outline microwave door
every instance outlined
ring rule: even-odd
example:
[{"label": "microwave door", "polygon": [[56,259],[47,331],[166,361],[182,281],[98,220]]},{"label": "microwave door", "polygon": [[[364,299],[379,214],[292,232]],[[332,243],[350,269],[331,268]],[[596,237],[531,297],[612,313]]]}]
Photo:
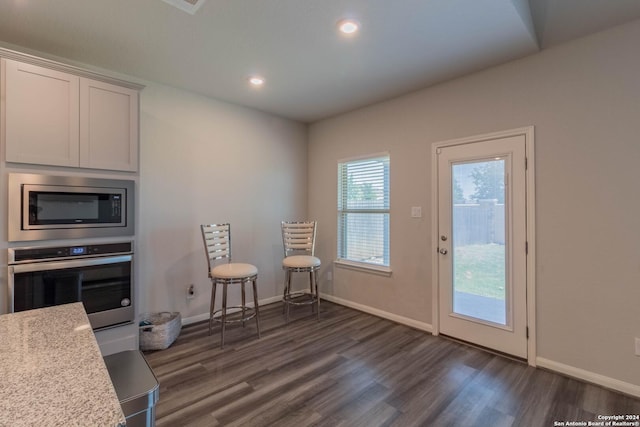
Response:
[{"label": "microwave door", "polygon": [[34,185],[25,185],[23,197],[23,228],[27,230],[61,229],[70,228],[92,228],[126,226],[126,219],[123,214],[126,210],[126,189],[108,188],[100,189],[81,187]]},{"label": "microwave door", "polygon": [[133,236],[135,231],[134,211],[135,201],[135,180],[126,180],[72,176],[54,176],[35,174],[10,173],[8,193],[8,238],[9,242],[123,236]]}]

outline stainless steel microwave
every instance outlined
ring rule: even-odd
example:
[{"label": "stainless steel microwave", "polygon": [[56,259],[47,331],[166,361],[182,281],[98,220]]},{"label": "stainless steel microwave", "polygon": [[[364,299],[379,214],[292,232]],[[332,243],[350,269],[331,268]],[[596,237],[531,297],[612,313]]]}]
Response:
[{"label": "stainless steel microwave", "polygon": [[15,174],[9,174],[8,209],[8,241],[26,241],[92,237],[125,236],[134,235],[134,181],[70,176],[52,176],[36,174]]}]

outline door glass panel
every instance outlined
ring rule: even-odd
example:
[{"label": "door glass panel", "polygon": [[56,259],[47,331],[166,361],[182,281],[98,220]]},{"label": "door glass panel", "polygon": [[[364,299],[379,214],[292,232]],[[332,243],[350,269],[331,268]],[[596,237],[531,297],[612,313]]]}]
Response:
[{"label": "door glass panel", "polygon": [[452,165],[452,209],[453,294],[452,299],[454,313],[506,326],[507,310],[507,297],[505,235],[505,159],[496,159],[474,162],[457,163]]}]

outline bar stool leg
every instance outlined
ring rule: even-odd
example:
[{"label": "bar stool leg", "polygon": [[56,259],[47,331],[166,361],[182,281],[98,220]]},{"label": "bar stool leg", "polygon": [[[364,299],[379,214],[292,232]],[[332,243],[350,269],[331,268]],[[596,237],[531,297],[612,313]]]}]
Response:
[{"label": "bar stool leg", "polygon": [[[310,295],[311,299],[315,298],[314,287],[314,271],[312,268],[309,272]],[[315,304],[310,304],[311,306],[312,313],[314,313],[315,309]]]},{"label": "bar stool leg", "polygon": [[215,308],[215,304],[216,292],[217,286],[215,280],[212,280],[212,290],[210,306],[209,328],[209,336],[211,335],[212,331],[213,316],[214,314]]},{"label": "bar stool leg", "polygon": [[285,297],[286,313],[285,320],[286,318],[286,323],[289,323],[289,316],[290,308],[291,304],[288,303],[290,296],[291,278],[292,274],[290,270],[287,270],[287,272],[286,277],[287,281],[285,289]]},{"label": "bar stool leg", "polygon": [[246,314],[246,303],[245,284],[246,284],[244,280],[241,283],[241,295],[242,315],[242,325],[243,329],[245,326],[245,319],[244,321]]},{"label": "bar stool leg", "polygon": [[283,314],[285,314],[286,310],[287,303],[286,300],[288,292],[287,287],[288,275],[290,274],[289,269],[285,269],[284,289],[283,294],[283,300],[282,298],[283,306]]},{"label": "bar stool leg", "polygon": [[225,348],[224,347],[225,328],[226,324],[227,304],[227,282],[224,282],[223,287],[223,295],[221,315],[221,349]]},{"label": "bar stool leg", "polygon": [[313,281],[315,289],[315,295],[317,307],[316,309],[317,313],[317,319],[319,322],[320,318],[320,300],[318,288],[317,274],[317,270],[313,270]]},{"label": "bar stool leg", "polygon": [[257,283],[257,278],[252,279],[253,291],[254,305],[255,313],[256,325],[258,338],[260,338],[259,314],[259,306],[258,301],[257,286],[256,281]]}]

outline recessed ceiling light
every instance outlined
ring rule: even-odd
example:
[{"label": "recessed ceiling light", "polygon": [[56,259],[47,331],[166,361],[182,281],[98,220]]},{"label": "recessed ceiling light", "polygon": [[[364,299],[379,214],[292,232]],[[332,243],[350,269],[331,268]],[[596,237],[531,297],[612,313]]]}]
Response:
[{"label": "recessed ceiling light", "polygon": [[350,19],[343,19],[338,22],[338,28],[340,32],[347,35],[351,35],[355,33],[359,30],[359,24],[357,21]]},{"label": "recessed ceiling light", "polygon": [[263,78],[259,76],[250,76],[248,80],[251,85],[255,87],[261,87],[264,83],[265,82],[264,78]]}]

